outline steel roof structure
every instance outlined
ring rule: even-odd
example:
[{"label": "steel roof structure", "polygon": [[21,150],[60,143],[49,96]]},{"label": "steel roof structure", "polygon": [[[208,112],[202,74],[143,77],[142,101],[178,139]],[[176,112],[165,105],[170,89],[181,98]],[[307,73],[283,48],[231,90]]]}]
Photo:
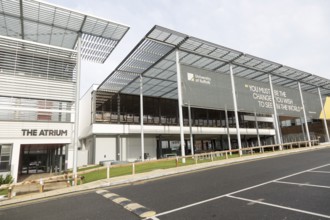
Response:
[{"label": "steel roof structure", "polygon": [[318,86],[323,95],[330,95],[330,80],[274,62],[257,57],[203,40],[159,26],[154,26],[113,72],[106,78],[98,88],[98,91],[104,91],[138,95],[140,92],[140,73],[143,77],[143,95],[148,96],[177,99],[177,87],[176,60],[175,51],[180,50],[180,64],[186,65],[211,71],[228,74],[230,74],[229,65],[232,65],[235,77],[241,77],[267,83],[269,79],[268,75],[272,74],[272,82],[276,85],[298,89],[297,81],[301,82],[301,87],[303,91],[314,93],[318,92]]},{"label": "steel roof structure", "polygon": [[118,23],[88,15],[41,1],[31,0],[0,0],[0,35],[36,42],[69,49],[76,49],[79,34],[82,34],[82,44],[81,55],[82,59],[98,63],[104,63],[108,57],[129,29],[129,27]]}]

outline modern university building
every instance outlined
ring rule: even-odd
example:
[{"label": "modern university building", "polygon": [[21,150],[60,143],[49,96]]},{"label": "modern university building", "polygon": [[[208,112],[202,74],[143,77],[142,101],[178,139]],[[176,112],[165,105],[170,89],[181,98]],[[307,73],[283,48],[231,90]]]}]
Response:
[{"label": "modern university building", "polygon": [[79,86],[80,64],[81,59],[99,63],[104,62],[128,30],[127,26],[40,1],[30,0],[0,0],[0,141],[0,175],[10,173],[17,180],[21,175],[35,173],[46,173],[57,172],[73,166],[73,159],[77,152],[73,144],[77,139],[75,134],[78,130],[75,126],[79,114],[75,114],[78,107],[79,93]]},{"label": "modern university building", "polygon": [[99,86],[93,86],[79,101],[80,63],[82,59],[103,64],[129,29],[127,26],[36,0],[0,0],[0,175],[11,173],[16,180],[25,174],[59,172],[72,167],[74,171],[78,165],[96,164],[102,161],[133,161],[229,149],[240,149],[244,147],[316,139],[325,142],[329,142],[328,121],[330,114],[330,80],[250,55],[159,26],[154,26],[112,73]]},{"label": "modern university building", "polygon": [[80,134],[81,150],[88,157],[82,158],[86,164],[95,164],[105,160],[122,161],[132,161],[149,158],[154,159],[187,154],[229,149],[239,149],[244,147],[318,139],[322,142],[329,142],[328,121],[330,114],[330,80],[225,47],[156,25],[147,34],[110,75],[98,86],[92,86],[80,101]]}]

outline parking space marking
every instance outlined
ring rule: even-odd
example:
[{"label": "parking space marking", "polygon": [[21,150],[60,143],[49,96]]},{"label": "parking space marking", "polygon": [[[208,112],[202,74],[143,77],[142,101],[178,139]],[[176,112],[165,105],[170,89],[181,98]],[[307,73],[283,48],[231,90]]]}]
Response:
[{"label": "parking space marking", "polygon": [[311,171],[319,169],[330,165],[330,164],[326,164],[317,167],[302,171],[292,174],[282,177],[269,181],[259,184],[249,187],[239,190],[226,194],[225,194],[208,199],[204,200],[194,203],[180,207],[160,213],[156,214],[155,216],[157,217],[165,215],[179,211],[185,209],[196,206],[202,204],[219,199],[230,196],[234,194],[235,194],[262,186],[284,179],[301,174]]},{"label": "parking space marking", "polygon": [[292,185],[305,186],[312,187],[325,188],[330,189],[330,186],[316,185],[315,184],[303,183],[290,182],[282,181],[274,181],[274,183],[288,184]]},{"label": "parking space marking", "polygon": [[311,171],[307,171],[310,172],[321,173],[330,174],[330,171],[319,171],[313,170]]},{"label": "parking space marking", "polygon": [[246,201],[252,203],[264,205],[274,207],[288,210],[297,212],[311,215],[321,217],[330,219],[330,216],[318,213],[307,211],[299,209],[293,208],[288,207],[274,204],[265,202],[258,200],[253,200],[240,197],[229,195],[227,197],[240,200]]}]

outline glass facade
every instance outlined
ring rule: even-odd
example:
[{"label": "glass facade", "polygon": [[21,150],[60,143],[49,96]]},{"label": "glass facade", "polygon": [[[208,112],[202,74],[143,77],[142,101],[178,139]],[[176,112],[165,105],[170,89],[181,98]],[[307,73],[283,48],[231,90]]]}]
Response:
[{"label": "glass facade", "polygon": [[[96,110],[94,120],[97,123],[108,123],[131,124],[140,124],[140,97],[136,95],[115,94],[109,93],[106,99],[103,91],[102,96],[96,95]],[[168,125],[179,126],[179,121],[178,104],[177,100],[171,99],[148,97],[143,97],[144,113],[144,124],[149,125]],[[191,114],[192,126],[209,127],[226,127],[226,118],[224,110],[217,110],[197,108],[191,107]],[[239,120],[241,128],[256,128],[256,125],[254,121],[244,121],[244,115],[255,115],[253,114],[238,112]],[[233,111],[228,111],[228,126],[233,128],[236,127],[235,122],[235,115]],[[188,108],[183,106],[183,120],[184,126],[189,126]],[[258,122],[259,128],[273,128],[273,122]]]},{"label": "glass facade", "polygon": [[59,101],[47,100],[33,99],[13,97],[0,97],[0,121],[39,121],[62,122],[70,122],[71,118],[71,114],[73,103],[71,102]]},{"label": "glass facade", "polygon": [[0,172],[5,172],[10,171],[11,157],[12,150],[12,146],[10,145],[0,145]]}]

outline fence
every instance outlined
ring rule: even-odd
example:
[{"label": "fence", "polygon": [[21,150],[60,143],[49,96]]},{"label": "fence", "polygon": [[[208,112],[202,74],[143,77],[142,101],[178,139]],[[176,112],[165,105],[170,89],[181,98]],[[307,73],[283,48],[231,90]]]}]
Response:
[{"label": "fence", "polygon": [[[84,178],[91,174],[98,172],[100,175],[96,178],[94,177],[93,181],[122,175],[127,175],[151,171],[157,169],[163,169],[182,166],[214,161],[218,160],[227,159],[234,157],[239,157],[247,155],[252,155],[258,153],[262,154],[267,152],[271,152],[296,148],[314,146],[319,144],[318,139],[309,141],[292,142],[280,144],[260,146],[238,149],[211,152],[180,157],[176,156],[157,160],[152,160],[123,164],[111,165],[94,168],[78,172],[78,179],[81,185],[85,180],[90,181]],[[44,192],[46,186],[53,183],[65,182],[67,187],[71,186],[72,181],[78,182],[73,179],[73,173],[70,173],[62,175],[35,180],[26,181],[13,184],[8,184],[0,186],[0,189],[8,189],[8,198],[12,197],[13,189],[18,186],[33,184],[37,185],[39,189],[39,192]]]}]

